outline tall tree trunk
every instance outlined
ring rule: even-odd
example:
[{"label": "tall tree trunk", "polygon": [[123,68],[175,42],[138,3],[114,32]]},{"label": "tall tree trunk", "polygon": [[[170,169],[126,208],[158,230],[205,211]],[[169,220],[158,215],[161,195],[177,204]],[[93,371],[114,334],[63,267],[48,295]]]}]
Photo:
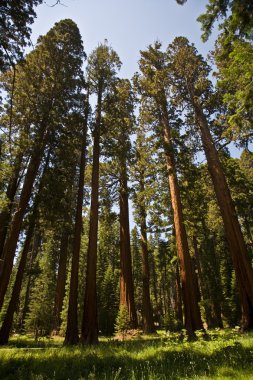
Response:
[{"label": "tall tree trunk", "polygon": [[56,286],[55,301],[55,308],[54,312],[55,316],[55,324],[54,328],[57,333],[58,333],[60,328],[61,322],[61,312],[62,310],[65,293],[65,288],[67,276],[67,264],[68,250],[69,232],[64,229],[61,239],[60,253],[57,280]]},{"label": "tall tree trunk", "polygon": [[28,272],[28,279],[26,287],[24,303],[23,307],[22,312],[21,318],[19,323],[19,327],[21,331],[24,331],[25,327],[25,320],[28,312],[30,297],[32,282],[32,271],[34,263],[35,260],[38,254],[41,241],[41,237],[37,234],[35,234],[33,238],[33,242],[31,252],[29,263]]},{"label": "tall tree trunk", "polygon": [[137,328],[138,324],[136,311],[134,299],[134,294],[132,272],[131,248],[130,241],[129,216],[128,195],[127,178],[126,163],[122,161],[121,165],[120,180],[119,196],[120,216],[120,270],[121,268],[120,277],[120,305],[124,305],[128,311],[130,324],[133,329]]},{"label": "tall tree trunk", "polygon": [[87,95],[86,109],[83,130],[80,164],[78,189],[77,202],[75,220],[74,235],[73,246],[72,261],[70,283],[69,298],[67,320],[67,325],[65,339],[64,343],[68,345],[73,345],[77,344],[79,340],[78,331],[78,280],[79,262],[81,241],[82,229],[82,211],[83,207],[84,185],[84,180],[86,161],[87,132],[89,108],[89,103]]},{"label": "tall tree trunk", "polygon": [[16,211],[13,216],[5,243],[3,252],[4,260],[1,270],[0,275],[0,310],[3,304],[4,298],[8,285],[13,266],[13,262],[18,241],[20,231],[22,223],[25,213],[31,194],[33,186],[39,167],[46,142],[46,135],[44,135],[41,142],[36,144],[33,151],[28,167],[18,206]]},{"label": "tall tree trunk", "polygon": [[94,132],[93,160],[92,179],[91,207],[90,212],[89,241],[88,245],[87,258],[86,284],[84,300],[84,307],[82,324],[81,335],[81,340],[82,344],[98,344],[98,331],[97,308],[96,276],[97,258],[98,221],[99,203],[99,169],[100,147],[100,133],[101,117],[102,95],[102,88],[98,94],[96,120]]},{"label": "tall tree trunk", "polygon": [[152,307],[150,297],[150,277],[149,266],[148,255],[147,236],[146,215],[144,207],[141,205],[140,209],[141,225],[141,238],[142,260],[142,275],[143,279],[142,284],[143,287],[142,292],[142,307],[143,329],[144,333],[148,334],[155,332],[155,328],[154,324]]},{"label": "tall tree trunk", "polygon": [[177,249],[180,265],[180,269],[182,288],[182,294],[184,307],[185,327],[189,336],[194,336],[194,331],[203,328],[197,296],[194,278],[196,275],[193,269],[189,250],[186,231],[184,221],[179,187],[176,172],[170,128],[167,109],[167,105],[164,105],[162,114],[162,118],[164,137],[164,144],[167,168],[168,172],[168,178],[172,205],[175,230]]},{"label": "tall tree trunk", "polygon": [[33,235],[35,224],[35,213],[34,211],[27,233],[23,249],[22,248],[21,258],[19,263],[15,281],[12,292],[11,298],[0,330],[0,345],[8,344],[9,337],[11,330],[15,311],[16,311],[19,300],[24,271],[31,242]]},{"label": "tall tree trunk", "polygon": [[40,197],[41,190],[43,185],[43,179],[48,166],[49,161],[50,157],[50,151],[49,149],[43,170],[38,191],[35,198],[33,206],[33,211],[31,216],[29,225],[23,249],[22,250],[21,256],[14,284],[10,301],[4,319],[3,323],[0,330],[0,344],[7,344],[9,337],[12,325],[14,314],[16,310],[19,301],[21,288],[28,254],[34,232],[36,220],[38,213],[38,208]]},{"label": "tall tree trunk", "polygon": [[242,330],[253,329],[253,272],[240,226],[230,192],[219,157],[210,133],[207,120],[200,105],[196,99],[192,95],[192,101],[198,125],[200,129],[201,137],[207,160],[208,167],[212,180],[218,203],[222,217],[226,236],[235,271],[240,296],[242,315],[241,324]]},{"label": "tall tree trunk", "polygon": [[8,208],[4,210],[0,213],[0,259],[3,259],[3,252],[5,240],[7,235],[8,227],[11,216],[12,208],[14,199],[18,186],[19,179],[20,173],[20,169],[22,160],[22,156],[20,153],[18,157],[17,157],[13,172],[9,183],[7,188],[6,195],[9,205],[8,203]]}]

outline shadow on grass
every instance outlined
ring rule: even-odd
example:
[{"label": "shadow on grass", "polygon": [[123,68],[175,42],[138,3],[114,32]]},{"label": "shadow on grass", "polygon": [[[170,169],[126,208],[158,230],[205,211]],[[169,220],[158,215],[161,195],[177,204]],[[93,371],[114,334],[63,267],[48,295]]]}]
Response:
[{"label": "shadow on grass", "polygon": [[0,349],[0,379],[11,380],[54,379],[58,380],[97,379],[120,379],[124,380],[137,379],[186,379],[192,377],[207,377],[216,375],[220,368],[227,368],[227,375],[231,378],[237,378],[238,371],[249,373],[253,370],[253,350],[245,348],[238,342],[234,342],[230,345],[214,351],[210,354],[203,347],[203,351],[191,344],[185,345],[178,344],[174,346],[163,340],[151,339],[126,342],[114,342],[102,343],[97,347],[72,348],[68,347],[48,348],[38,347],[13,349]]}]

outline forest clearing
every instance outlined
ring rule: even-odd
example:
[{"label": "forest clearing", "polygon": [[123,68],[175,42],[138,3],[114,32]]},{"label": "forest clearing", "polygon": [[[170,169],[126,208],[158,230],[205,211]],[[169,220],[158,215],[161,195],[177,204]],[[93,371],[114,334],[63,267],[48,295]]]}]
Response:
[{"label": "forest clearing", "polygon": [[[48,4],[42,0],[4,0],[0,7],[0,379],[207,379],[253,379],[253,78],[253,0],[205,0],[202,5],[193,0],[131,0],[118,8],[118,0],[75,1],[76,9],[70,0],[67,6],[60,0]],[[107,32],[117,47],[115,51],[107,37]],[[32,41],[36,29],[36,42]]]},{"label": "forest clearing", "polygon": [[1,359],[0,364],[1,379],[12,380],[16,379],[25,380],[44,380],[48,379],[62,380],[67,379],[71,380],[92,379],[111,380],[122,379],[127,380],[138,379],[174,379],[235,379],[248,380],[253,378],[253,338],[252,333],[241,334],[236,330],[219,331],[219,330],[209,332],[209,339],[203,339],[200,333],[197,341],[189,342],[177,333],[167,334],[165,332],[159,331],[157,336],[139,336],[131,340],[115,341],[111,339],[101,338],[99,346],[85,347],[62,347],[63,338],[49,339],[43,338],[35,344],[33,338],[17,336],[11,339],[8,348],[4,347],[0,348]]}]

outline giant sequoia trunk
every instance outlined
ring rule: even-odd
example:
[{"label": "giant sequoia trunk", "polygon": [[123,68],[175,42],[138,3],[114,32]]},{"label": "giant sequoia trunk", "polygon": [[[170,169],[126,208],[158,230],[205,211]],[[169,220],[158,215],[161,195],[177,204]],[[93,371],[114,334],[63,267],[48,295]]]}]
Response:
[{"label": "giant sequoia trunk", "polygon": [[93,158],[92,181],[91,204],[90,215],[89,238],[87,257],[86,286],[85,291],[84,306],[81,335],[81,340],[82,344],[98,344],[98,332],[97,309],[96,275],[97,257],[98,222],[99,202],[99,170],[100,148],[100,131],[101,117],[102,95],[102,90],[98,92],[97,111],[94,133]]},{"label": "giant sequoia trunk", "polygon": [[253,328],[253,272],[240,226],[232,199],[231,195],[217,151],[215,148],[209,129],[207,120],[200,105],[194,96],[192,96],[192,101],[198,125],[200,129],[201,137],[207,160],[208,167],[212,180],[218,203],[222,217],[226,236],[236,275],[236,278],[240,296],[242,313],[241,326],[244,330]]},{"label": "giant sequoia trunk", "polygon": [[13,217],[9,228],[8,235],[6,239],[3,251],[4,260],[3,264],[1,268],[0,277],[0,310],[3,304],[4,298],[9,282],[13,266],[13,262],[18,241],[20,231],[22,223],[25,213],[31,194],[34,182],[40,165],[43,152],[46,144],[47,134],[41,137],[42,141],[36,143],[29,163],[23,186],[18,205]]},{"label": "giant sequoia trunk", "polygon": [[23,249],[22,248],[21,256],[14,284],[12,291],[11,297],[0,331],[0,344],[6,344],[8,341],[12,325],[14,313],[16,310],[18,305],[23,278],[29,250],[31,243],[32,238],[34,235],[34,231],[37,217],[38,213],[38,208],[43,182],[44,176],[48,166],[50,156],[50,152],[49,150],[47,157],[44,167],[40,182],[39,188],[34,201],[33,207],[33,211],[30,217],[29,224]]},{"label": "giant sequoia trunk", "polygon": [[5,240],[7,235],[8,227],[11,216],[12,209],[13,203],[18,186],[19,178],[20,174],[20,170],[22,159],[22,154],[19,154],[14,165],[14,169],[7,188],[6,195],[6,196],[8,200],[8,208],[4,210],[0,213],[0,259],[3,258],[3,251]]},{"label": "giant sequoia trunk", "polygon": [[29,252],[29,260],[26,277],[27,276],[28,277],[26,287],[25,293],[24,302],[20,319],[18,326],[20,331],[25,331],[25,322],[29,309],[30,296],[33,283],[33,279],[34,277],[33,271],[34,263],[38,255],[41,242],[41,236],[36,233],[35,233],[33,237],[33,243],[32,245],[31,252]]},{"label": "giant sequoia trunk", "polygon": [[120,305],[126,307],[128,311],[131,328],[135,329],[138,325],[134,299],[134,294],[132,272],[132,265],[131,254],[130,241],[129,218],[128,195],[127,178],[126,163],[122,161],[121,166],[119,195],[120,217],[120,270],[121,268],[120,277]]},{"label": "giant sequoia trunk", "polygon": [[180,265],[180,271],[182,287],[182,295],[184,307],[185,327],[189,336],[193,336],[195,330],[203,329],[198,302],[198,297],[196,293],[196,281],[194,280],[195,272],[193,269],[189,250],[186,231],[184,222],[180,192],[177,178],[173,151],[173,147],[171,141],[171,135],[167,110],[165,105],[162,114],[162,118],[164,137],[164,144],[169,184],[173,213],[177,249]]},{"label": "giant sequoia trunk", "polygon": [[30,224],[27,233],[23,249],[22,248],[21,258],[19,263],[15,281],[12,292],[11,297],[0,331],[0,345],[4,345],[8,343],[13,321],[13,317],[18,305],[20,294],[23,277],[24,271],[31,242],[33,235],[35,224],[35,211]]},{"label": "giant sequoia trunk", "polygon": [[72,261],[70,282],[69,297],[67,320],[67,325],[65,339],[64,343],[68,345],[73,345],[77,344],[79,340],[78,331],[78,311],[77,307],[78,297],[78,281],[79,261],[81,241],[82,229],[82,211],[83,207],[84,185],[84,177],[86,162],[87,129],[88,119],[88,115],[89,105],[87,100],[86,108],[86,112],[83,129],[80,163],[79,172],[79,178],[77,199],[77,203],[75,219],[74,234],[73,244]]}]

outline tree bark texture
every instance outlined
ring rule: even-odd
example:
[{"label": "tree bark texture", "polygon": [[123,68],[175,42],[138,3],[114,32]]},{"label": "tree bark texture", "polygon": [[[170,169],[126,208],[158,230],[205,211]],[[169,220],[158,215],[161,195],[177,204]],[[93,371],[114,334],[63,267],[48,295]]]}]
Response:
[{"label": "tree bark texture", "polygon": [[8,343],[9,338],[12,326],[14,314],[17,308],[19,300],[22,283],[24,271],[26,265],[27,257],[33,235],[35,224],[35,216],[33,216],[28,229],[24,246],[22,250],[20,262],[19,263],[15,281],[13,288],[11,297],[0,331],[0,346]]},{"label": "tree bark texture", "polygon": [[13,262],[15,254],[19,236],[20,231],[22,223],[25,213],[31,194],[34,182],[40,165],[46,142],[46,135],[42,137],[42,141],[36,144],[33,151],[28,167],[20,197],[20,199],[16,210],[13,216],[9,229],[8,235],[6,239],[3,251],[4,262],[3,263],[0,274],[0,310],[3,304],[4,298],[8,285],[13,266]]},{"label": "tree bark texture", "polygon": [[82,229],[82,211],[83,207],[84,185],[84,181],[86,161],[87,130],[88,118],[88,102],[87,100],[86,112],[83,129],[83,133],[81,151],[79,174],[79,178],[77,199],[77,203],[75,219],[74,234],[73,244],[72,261],[70,282],[69,299],[67,319],[67,325],[65,339],[64,343],[68,345],[73,345],[77,344],[79,340],[78,331],[78,304],[77,306],[78,298],[78,280],[79,262],[81,241]]},{"label": "tree bark texture", "polygon": [[24,303],[23,307],[22,314],[19,324],[19,327],[21,331],[25,331],[25,321],[29,308],[30,295],[32,286],[32,269],[36,258],[38,254],[41,242],[41,237],[37,234],[35,234],[33,238],[33,242],[31,251],[29,255],[28,279],[26,287]]},{"label": "tree bark texture", "polygon": [[[4,210],[0,213],[0,259],[3,259],[3,252],[5,240],[7,235],[8,227],[10,221],[13,204],[18,185],[20,173],[20,169],[22,160],[22,156],[21,153],[18,157],[14,166],[14,170],[7,188],[6,195],[7,198],[9,203],[8,205],[8,209]],[[1,269],[1,264],[0,267]]]},{"label": "tree bark texture", "polygon": [[225,232],[236,275],[236,278],[240,296],[242,316],[241,323],[242,330],[253,329],[253,271],[247,251],[246,246],[230,192],[218,154],[213,142],[211,134],[209,130],[208,123],[203,111],[196,98],[192,97],[193,104],[197,122],[200,130],[203,145],[207,160],[208,167],[212,180],[218,203],[221,213],[224,225]]},{"label": "tree bark texture", "polygon": [[98,92],[97,111],[94,133],[93,158],[92,179],[91,204],[90,215],[89,238],[87,257],[86,286],[85,290],[83,318],[82,322],[81,337],[81,344],[98,344],[98,331],[97,308],[96,276],[97,258],[98,221],[99,203],[99,170],[100,148],[100,130],[101,118],[102,96],[102,90]]},{"label": "tree bark texture", "polygon": [[195,331],[203,328],[195,285],[194,276],[196,276],[195,272],[193,269],[188,244],[186,231],[184,221],[179,187],[176,173],[174,156],[173,151],[173,147],[171,141],[171,135],[167,110],[166,106],[162,114],[162,119],[164,131],[164,140],[165,154],[168,173],[169,188],[170,190],[173,213],[177,249],[180,265],[180,270],[182,289],[182,295],[184,307],[184,323],[189,336],[193,336]]},{"label": "tree bark texture", "polygon": [[127,180],[127,176],[126,163],[122,161],[121,165],[120,180],[119,196],[120,216],[120,282],[120,304],[126,307],[128,311],[131,328],[136,329],[138,325],[137,317],[134,299],[134,294],[132,272],[131,248],[130,241],[129,218],[128,193]]}]

